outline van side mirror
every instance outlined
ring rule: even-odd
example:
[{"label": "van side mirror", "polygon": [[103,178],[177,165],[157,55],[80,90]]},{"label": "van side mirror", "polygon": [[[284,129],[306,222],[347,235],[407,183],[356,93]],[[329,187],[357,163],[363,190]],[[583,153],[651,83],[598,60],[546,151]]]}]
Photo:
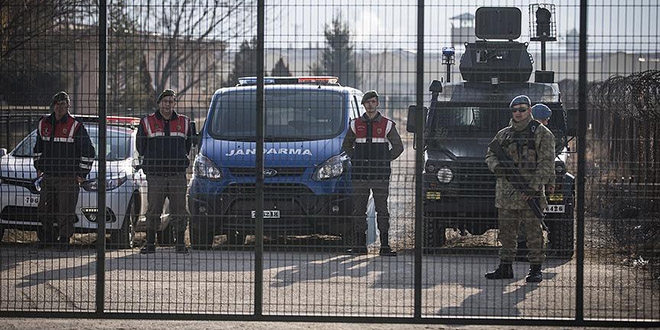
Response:
[{"label": "van side mirror", "polygon": [[421,116],[426,116],[428,112],[428,108],[424,107],[423,106],[422,111],[419,111],[420,107],[416,105],[410,105],[408,109],[407,122],[406,127],[406,131],[410,133],[416,133],[416,129],[415,125],[417,120],[416,117],[419,114],[423,115]]},{"label": "van side mirror", "polygon": [[567,136],[573,137],[577,136],[577,131],[578,113],[578,109],[574,108],[571,108],[566,110],[566,116],[567,124],[566,122]]},{"label": "van side mirror", "polygon": [[0,148],[0,157],[7,155],[8,152],[6,148]]}]

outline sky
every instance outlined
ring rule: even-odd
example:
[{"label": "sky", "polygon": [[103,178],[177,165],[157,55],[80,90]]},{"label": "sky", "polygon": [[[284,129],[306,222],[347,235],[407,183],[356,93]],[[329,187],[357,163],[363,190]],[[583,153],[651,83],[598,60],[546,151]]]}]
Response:
[{"label": "sky", "polygon": [[[383,0],[375,1],[353,0],[291,0],[287,1],[266,1],[267,30],[266,37],[267,47],[276,47],[303,48],[311,46],[323,46],[325,41],[323,34],[324,26],[330,23],[334,17],[342,17],[342,21],[348,23],[357,49],[371,50],[394,49],[408,49],[412,50],[416,49],[417,13],[417,0]],[[591,0],[588,10],[588,31],[589,48],[593,50],[624,51],[657,51],[660,32],[657,18],[660,14],[660,2],[653,0]],[[530,4],[539,2],[496,0],[485,1],[465,0],[426,0],[425,5],[425,40],[427,51],[439,50],[450,43],[450,29],[452,23],[459,25],[458,21],[449,18],[465,13],[474,14],[479,6],[514,6],[520,8],[522,13],[522,37],[517,41],[528,41],[530,34]],[[559,42],[564,41],[568,31],[579,28],[579,0],[550,0],[543,3],[555,4],[555,21]]]},{"label": "sky", "polygon": [[[356,51],[410,50],[414,52],[417,47],[418,0],[264,0],[266,7],[266,48],[306,48],[325,47],[324,29],[336,17],[348,25]],[[660,29],[657,17],[660,17],[660,0],[588,0],[588,48],[593,51],[657,52],[660,44]],[[516,41],[528,42],[534,26],[530,24],[530,4],[540,3],[528,0],[425,0],[424,23],[425,52],[437,52],[450,45],[451,25],[461,23],[450,18],[466,13],[475,14],[476,9],[483,6],[511,6],[519,8],[522,14],[521,38]],[[215,5],[222,11],[220,4],[239,0],[190,0],[186,2],[175,0],[124,0],[130,4],[132,14],[140,18],[147,30],[152,30],[160,22],[156,16],[175,11],[177,7],[186,6],[193,12],[186,20],[192,26],[198,21],[193,18]],[[230,40],[229,47],[234,50],[238,49],[243,40],[249,40],[256,36],[256,8],[234,14],[217,26],[209,37],[224,40]],[[568,31],[579,29],[580,0],[542,0],[542,3],[554,5],[555,11],[553,17],[559,42],[548,45],[548,51],[563,51]],[[193,28],[204,29],[208,23],[204,22]],[[534,52],[538,43],[532,42],[529,49]],[[237,34],[238,38],[228,37]]]}]

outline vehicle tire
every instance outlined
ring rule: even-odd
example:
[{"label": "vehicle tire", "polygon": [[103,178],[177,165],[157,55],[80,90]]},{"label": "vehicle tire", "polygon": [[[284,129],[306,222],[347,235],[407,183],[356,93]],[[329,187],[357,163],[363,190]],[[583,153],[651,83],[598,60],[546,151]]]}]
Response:
[{"label": "vehicle tire", "polygon": [[45,231],[42,224],[42,226],[37,227],[36,232],[37,237],[40,243],[41,242],[45,242],[45,235],[46,237]]},{"label": "vehicle tire", "polygon": [[423,248],[429,248],[442,247],[446,241],[446,226],[441,220],[437,220],[437,218],[429,216],[423,216]]},{"label": "vehicle tire", "polygon": [[175,242],[174,241],[175,233],[173,232],[174,228],[169,222],[166,227],[162,230],[157,232],[157,236],[158,244],[161,246],[173,246]]},{"label": "vehicle tire", "polygon": [[127,214],[119,230],[113,230],[110,235],[110,242],[108,245],[108,249],[130,249],[132,244],[131,243],[131,219],[129,214]]},{"label": "vehicle tire", "polygon": [[340,234],[342,238],[342,244],[347,247],[357,247],[359,243],[357,234],[354,223],[352,219],[346,219],[340,229]]},{"label": "vehicle tire", "polygon": [[573,214],[574,208],[572,205],[567,208],[565,213],[560,217],[556,218],[549,218],[545,220],[549,230],[548,239],[549,241],[547,249],[547,257],[568,258],[572,257],[574,250],[574,227],[575,223]]},{"label": "vehicle tire", "polygon": [[229,231],[231,232],[226,233],[227,239],[227,244],[230,245],[244,245],[245,241],[245,234],[239,231]]},{"label": "vehicle tire", "polygon": [[128,207],[127,212],[123,221],[121,228],[118,230],[111,232],[110,239],[110,244],[107,246],[111,249],[129,249],[133,247],[133,243],[135,235],[135,225],[137,221],[138,215],[137,209],[140,207],[136,205],[135,198],[132,198]]},{"label": "vehicle tire", "polygon": [[190,235],[191,245],[193,249],[200,250],[206,250],[211,248],[213,244],[214,234],[214,229],[213,222],[209,220],[205,219],[199,219],[192,218],[190,225]]}]

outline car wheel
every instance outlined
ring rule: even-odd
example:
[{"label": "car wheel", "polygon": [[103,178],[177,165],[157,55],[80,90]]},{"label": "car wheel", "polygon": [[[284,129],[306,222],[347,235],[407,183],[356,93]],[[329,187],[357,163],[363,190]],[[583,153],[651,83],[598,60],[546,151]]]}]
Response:
[{"label": "car wheel", "polygon": [[[214,229],[213,222],[205,219],[197,219],[193,218],[190,224],[190,235],[191,245],[193,249],[202,250],[206,250],[211,248],[213,243],[214,235]],[[228,237],[229,240],[229,234]]]},{"label": "car wheel", "polygon": [[131,244],[130,229],[131,225],[130,217],[127,215],[124,220],[120,229],[112,231],[110,235],[110,242],[108,245],[108,249],[127,249],[131,248]]}]

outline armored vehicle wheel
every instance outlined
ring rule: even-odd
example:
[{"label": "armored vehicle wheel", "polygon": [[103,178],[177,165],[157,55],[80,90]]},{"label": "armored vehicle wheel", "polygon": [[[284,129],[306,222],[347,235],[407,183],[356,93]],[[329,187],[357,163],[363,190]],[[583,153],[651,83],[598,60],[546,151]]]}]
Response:
[{"label": "armored vehicle wheel", "polygon": [[547,254],[549,257],[568,258],[572,257],[574,250],[574,225],[573,206],[568,206],[566,212],[559,217],[555,218],[547,218],[545,221],[550,232],[548,236],[549,241],[547,249]]},{"label": "armored vehicle wheel", "polygon": [[440,220],[430,217],[425,216],[423,222],[424,226],[423,231],[423,247],[441,247],[445,244],[446,240],[446,230],[447,226]]}]

